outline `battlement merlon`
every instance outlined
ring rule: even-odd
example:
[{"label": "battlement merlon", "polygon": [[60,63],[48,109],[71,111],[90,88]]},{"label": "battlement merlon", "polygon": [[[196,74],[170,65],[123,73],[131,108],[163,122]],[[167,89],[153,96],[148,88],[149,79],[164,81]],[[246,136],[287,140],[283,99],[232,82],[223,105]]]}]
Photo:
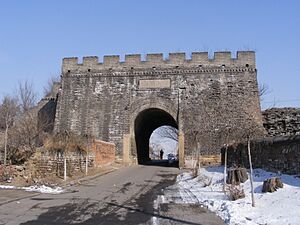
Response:
[{"label": "battlement merlon", "polygon": [[208,52],[193,52],[191,55],[191,59],[187,59],[185,53],[169,53],[168,57],[165,60],[162,53],[154,54],[147,54],[145,62],[141,60],[141,54],[135,54],[125,55],[125,61],[121,63],[119,55],[105,56],[103,58],[103,62],[99,62],[98,56],[93,56],[83,57],[82,64],[78,63],[78,58],[76,57],[64,58],[62,64],[62,73],[73,72],[98,72],[102,70],[115,69],[115,70],[134,69],[144,69],[156,67],[159,68],[165,68],[186,67],[223,67],[221,66],[230,67],[248,67],[255,68],[255,51],[238,51],[236,59],[231,57],[231,52],[215,52],[213,57],[211,60],[208,56]]}]

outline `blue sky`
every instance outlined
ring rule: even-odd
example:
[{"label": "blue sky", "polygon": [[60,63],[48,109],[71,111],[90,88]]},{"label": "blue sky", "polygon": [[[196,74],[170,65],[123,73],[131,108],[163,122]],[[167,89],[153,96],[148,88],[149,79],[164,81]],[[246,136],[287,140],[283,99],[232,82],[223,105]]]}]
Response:
[{"label": "blue sky", "polygon": [[37,1],[29,0],[2,0],[0,6],[0,95],[13,92],[16,88],[18,81],[28,80],[34,83],[35,89],[40,92],[50,76],[60,74],[61,58],[69,56],[77,56],[98,55],[101,59],[102,55],[133,53],[181,52],[206,51],[210,52],[226,50],[235,52],[239,50],[255,50],[257,54],[257,65],[259,82],[267,84],[271,91],[264,99],[263,108],[273,106],[293,106],[300,107],[300,96],[299,92],[300,80],[300,1],[254,0],[249,1],[211,0],[153,0],[149,1],[119,0],[100,1],[84,0],[51,0]]}]

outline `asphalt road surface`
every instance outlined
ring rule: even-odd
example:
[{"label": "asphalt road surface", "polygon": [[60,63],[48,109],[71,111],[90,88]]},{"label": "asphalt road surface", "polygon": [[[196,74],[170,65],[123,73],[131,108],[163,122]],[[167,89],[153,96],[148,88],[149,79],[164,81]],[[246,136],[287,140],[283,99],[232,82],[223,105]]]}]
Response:
[{"label": "asphalt road surface", "polygon": [[[23,198],[0,204],[0,224],[21,224],[25,225],[38,224],[103,224],[107,225],[128,224],[186,224],[223,225],[222,220],[202,207],[197,205],[192,205],[169,203],[159,203],[158,196],[163,195],[163,189],[173,184],[179,171],[177,168],[152,166],[133,166],[120,169],[111,173],[88,180],[84,182],[80,185],[71,187],[67,193],[54,195],[48,194],[41,194],[32,196],[32,194],[24,194]],[[3,196],[5,190],[0,190],[0,192]],[[11,191],[9,195],[14,195]]]}]

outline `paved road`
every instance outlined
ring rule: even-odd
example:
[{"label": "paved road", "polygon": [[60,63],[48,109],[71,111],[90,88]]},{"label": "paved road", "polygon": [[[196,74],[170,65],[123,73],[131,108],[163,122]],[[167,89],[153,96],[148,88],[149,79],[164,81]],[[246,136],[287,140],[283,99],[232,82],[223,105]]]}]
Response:
[{"label": "paved road", "polygon": [[75,187],[71,187],[69,192],[57,195],[43,194],[32,196],[8,203],[0,205],[0,224],[40,224],[106,224],[110,225],[125,224],[201,224],[219,225],[224,224],[220,219],[200,206],[190,205],[179,205],[174,203],[166,204],[159,204],[157,196],[162,195],[163,189],[173,184],[179,171],[178,169],[169,167],[143,166],[134,166],[121,169],[105,175],[86,181],[82,184]]}]

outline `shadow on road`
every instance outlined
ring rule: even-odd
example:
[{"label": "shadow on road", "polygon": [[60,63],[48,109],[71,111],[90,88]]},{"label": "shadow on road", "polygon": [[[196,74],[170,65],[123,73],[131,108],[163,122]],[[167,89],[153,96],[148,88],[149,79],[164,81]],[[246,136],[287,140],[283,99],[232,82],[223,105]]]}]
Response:
[{"label": "shadow on road", "polygon": [[154,217],[162,219],[167,219],[167,220],[183,224],[196,225],[201,225],[203,224],[191,222],[184,220],[179,219],[167,216],[160,215],[159,213],[151,213],[137,208],[131,207],[126,206],[113,203],[109,203],[107,204],[111,205],[128,210],[128,211],[141,213],[144,214],[148,216]]},{"label": "shadow on road", "polygon": [[169,167],[173,167],[178,168],[179,166],[179,161],[177,160],[171,160],[173,161],[166,160],[162,159],[164,160],[151,160],[140,163],[141,165],[152,166],[156,166]]},{"label": "shadow on road", "polygon": [[[109,225],[128,224],[132,225],[139,224],[155,224],[156,221],[162,224],[185,224],[189,225],[220,224],[224,223],[210,223],[204,222],[193,215],[205,214],[208,212],[198,206],[187,206],[188,210],[184,210],[181,206],[167,203],[164,203],[162,208],[153,205],[158,196],[162,196],[165,189],[175,183],[177,174],[176,170],[170,169],[162,168],[157,170],[156,175],[159,179],[152,180],[146,179],[138,184],[131,182],[125,182],[110,194],[103,198],[99,199],[95,196],[90,195],[90,198],[77,198],[73,197],[68,204],[49,207],[47,211],[37,202],[34,206],[37,210],[44,210],[36,219],[22,223],[23,225],[44,224],[54,225],[55,224],[77,224],[81,225],[86,224]],[[44,198],[38,198],[34,199],[43,202]],[[131,193],[132,189],[136,189],[135,193]]]},{"label": "shadow on road", "polygon": [[[75,223],[80,225],[87,224],[103,224],[107,225],[126,224],[138,224],[150,222],[149,219],[154,217],[167,220],[170,224],[174,224],[203,225],[200,223],[196,223],[172,217],[160,215],[159,213],[144,211],[146,210],[135,207],[122,205],[109,202],[111,203],[105,203],[105,209],[100,209],[97,214],[93,215],[89,215],[89,213],[94,212],[97,208],[97,203],[84,204],[73,204],[69,203],[58,207],[54,207],[50,208],[47,212],[39,216],[37,220],[33,221],[29,221],[21,224],[24,225],[44,224],[51,225],[58,224],[62,225],[67,224],[71,224]],[[120,216],[117,212],[119,210],[126,210],[126,212],[133,213],[136,217],[136,221],[122,218]],[[86,217],[91,217],[91,218],[81,221],[80,220]],[[110,211],[114,211],[108,214],[106,214]],[[141,221],[140,217],[145,219]]]},{"label": "shadow on road", "polygon": [[[153,203],[157,196],[162,194],[163,189],[174,184],[176,177],[176,173],[161,171],[157,174],[162,178],[161,182],[149,184],[145,181],[147,187],[152,187],[149,189],[145,188],[141,188],[141,192],[146,189],[147,191],[143,192],[138,196],[132,196],[124,202],[120,202],[118,198],[113,196],[109,199],[97,201],[90,199],[73,199],[72,203],[65,204],[60,206],[50,207],[47,212],[42,213],[37,219],[23,223],[23,225],[42,224],[74,224],[72,223],[81,224],[103,224],[107,225],[128,224],[149,224],[154,216],[158,219],[167,220],[171,224],[187,224],[192,225],[201,224],[185,220],[179,217],[161,215],[158,211],[153,208]],[[117,192],[126,195],[128,190],[132,184],[128,182]]]}]

